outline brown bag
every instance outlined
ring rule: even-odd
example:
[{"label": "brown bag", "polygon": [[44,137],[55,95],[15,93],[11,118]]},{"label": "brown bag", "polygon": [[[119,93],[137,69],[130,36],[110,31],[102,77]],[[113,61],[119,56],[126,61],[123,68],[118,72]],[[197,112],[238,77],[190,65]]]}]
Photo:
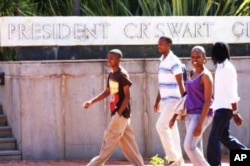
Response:
[{"label": "brown bag", "polygon": [[179,120],[184,120],[187,113],[186,110],[186,103],[185,105],[186,101],[186,96],[188,95],[185,95],[180,99],[179,100],[176,104],[173,109],[174,109],[174,113],[179,115],[177,117],[176,119]]}]

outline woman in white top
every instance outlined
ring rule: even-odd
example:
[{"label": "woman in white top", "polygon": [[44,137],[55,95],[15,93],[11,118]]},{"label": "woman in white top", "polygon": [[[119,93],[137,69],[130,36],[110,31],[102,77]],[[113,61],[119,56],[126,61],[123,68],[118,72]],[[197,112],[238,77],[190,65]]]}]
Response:
[{"label": "woman in white top", "polygon": [[226,43],[218,42],[213,45],[212,52],[212,59],[216,67],[214,83],[214,94],[213,109],[215,113],[209,138],[207,148],[207,157],[208,161],[211,166],[216,166],[221,165],[221,147],[220,142],[226,146],[230,150],[247,150],[248,148],[231,135],[229,130],[230,126],[230,121],[233,117],[235,123],[238,125],[241,125],[243,121],[239,113],[237,104],[240,99],[238,95],[237,84],[237,73],[235,68],[230,61],[230,56],[229,47]]}]

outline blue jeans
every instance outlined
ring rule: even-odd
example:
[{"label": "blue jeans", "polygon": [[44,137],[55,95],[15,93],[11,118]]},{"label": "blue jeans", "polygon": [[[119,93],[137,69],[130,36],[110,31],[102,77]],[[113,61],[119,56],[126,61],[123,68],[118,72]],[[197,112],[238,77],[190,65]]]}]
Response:
[{"label": "blue jeans", "polygon": [[184,149],[193,165],[194,166],[209,166],[209,165],[204,156],[202,146],[199,145],[199,143],[202,143],[201,138],[202,140],[202,135],[208,126],[211,124],[212,120],[212,116],[207,116],[207,117],[204,122],[202,128],[202,132],[200,136],[194,137],[194,131],[196,127],[200,120],[201,115],[199,114],[188,114],[185,119],[186,129],[186,134],[184,142]]},{"label": "blue jeans", "polygon": [[230,134],[230,121],[232,118],[232,110],[230,109],[225,109],[224,108],[216,110],[212,124],[212,126],[209,137],[208,141],[207,150],[207,159],[210,165],[212,166],[216,166],[221,165],[221,147],[220,142],[224,145],[230,150],[247,150],[248,148],[240,142],[234,137]]}]

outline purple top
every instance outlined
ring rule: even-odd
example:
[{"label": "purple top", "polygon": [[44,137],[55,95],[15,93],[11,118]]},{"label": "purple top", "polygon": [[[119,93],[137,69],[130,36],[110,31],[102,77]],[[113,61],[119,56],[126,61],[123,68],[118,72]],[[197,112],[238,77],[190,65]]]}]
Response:
[{"label": "purple top", "polygon": [[[204,104],[205,100],[204,95],[204,88],[202,84],[201,85],[201,80],[203,73],[202,71],[202,73],[198,75],[198,76],[191,80],[189,80],[186,82],[186,86],[187,94],[186,103],[187,113],[190,114],[201,114]],[[208,115],[212,115],[212,111],[211,108]]]}]

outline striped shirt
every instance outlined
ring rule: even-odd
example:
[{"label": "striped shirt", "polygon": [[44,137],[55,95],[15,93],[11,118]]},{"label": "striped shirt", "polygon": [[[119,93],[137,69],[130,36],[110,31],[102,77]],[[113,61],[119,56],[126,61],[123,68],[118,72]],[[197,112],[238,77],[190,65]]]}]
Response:
[{"label": "striped shirt", "polygon": [[179,99],[180,99],[181,96],[178,84],[176,80],[175,75],[182,73],[183,73],[182,66],[182,64],[178,57],[176,55],[175,56],[171,50],[166,58],[165,59],[163,55],[161,56],[160,61],[158,72],[158,82],[161,99],[162,102],[173,101]]}]

